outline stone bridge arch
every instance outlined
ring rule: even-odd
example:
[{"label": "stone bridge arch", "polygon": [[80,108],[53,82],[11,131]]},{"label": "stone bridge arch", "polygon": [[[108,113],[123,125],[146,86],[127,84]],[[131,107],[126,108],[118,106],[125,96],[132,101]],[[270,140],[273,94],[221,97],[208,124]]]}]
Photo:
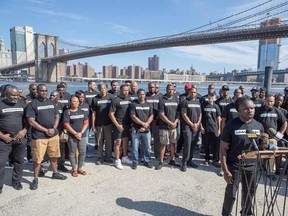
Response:
[{"label": "stone bridge arch", "polygon": [[44,44],[44,58],[47,57],[55,56],[59,55],[58,42],[58,38],[57,36],[53,36],[41,34],[36,33],[34,36],[35,44],[35,78],[37,82],[57,82],[57,62],[51,62],[45,63],[41,62],[41,58],[43,58],[43,56],[41,56],[41,50]]}]

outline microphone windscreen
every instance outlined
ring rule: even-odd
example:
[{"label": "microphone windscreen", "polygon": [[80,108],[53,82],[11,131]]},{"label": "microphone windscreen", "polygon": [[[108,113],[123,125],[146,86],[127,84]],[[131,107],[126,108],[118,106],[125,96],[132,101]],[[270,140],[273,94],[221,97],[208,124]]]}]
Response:
[{"label": "microphone windscreen", "polygon": [[271,128],[269,128],[268,131],[269,136],[274,137],[277,133],[277,131],[275,129]]},{"label": "microphone windscreen", "polygon": [[257,139],[257,134],[250,129],[248,129],[247,128],[246,133],[249,139]]}]

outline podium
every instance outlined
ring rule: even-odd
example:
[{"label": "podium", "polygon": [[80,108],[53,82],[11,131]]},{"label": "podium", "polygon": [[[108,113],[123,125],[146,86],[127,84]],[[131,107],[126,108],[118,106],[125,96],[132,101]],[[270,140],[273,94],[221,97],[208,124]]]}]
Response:
[{"label": "podium", "polygon": [[[239,162],[239,172],[238,176],[237,183],[242,182],[242,188],[243,186],[243,182],[248,189],[246,197],[242,197],[241,204],[241,215],[264,215],[262,216],[275,215],[284,216],[288,215],[288,210],[286,207],[287,198],[288,194],[288,181],[286,172],[288,164],[288,149],[282,149],[280,150],[264,150],[258,151],[244,152],[238,156]],[[269,160],[282,155],[286,157],[283,167],[282,171],[279,176],[275,177],[273,173],[271,176],[272,171],[270,166],[265,169],[263,165]],[[252,161],[250,160],[254,160],[255,164],[252,171],[247,172],[245,165]],[[238,188],[236,200],[236,214],[234,215],[239,215],[238,204],[239,206],[239,184]]]}]

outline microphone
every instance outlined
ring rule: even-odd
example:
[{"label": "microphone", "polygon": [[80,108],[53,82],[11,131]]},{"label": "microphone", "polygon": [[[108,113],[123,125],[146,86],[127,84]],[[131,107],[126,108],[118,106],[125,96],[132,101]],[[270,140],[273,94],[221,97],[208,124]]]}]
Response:
[{"label": "microphone", "polygon": [[257,134],[250,129],[247,129],[246,132],[247,136],[251,141],[252,139],[252,143],[254,147],[258,152],[259,150],[258,146],[255,140],[258,138]]},{"label": "microphone", "polygon": [[278,141],[281,140],[286,141],[284,142],[288,143],[288,141],[282,137],[284,137],[284,135],[282,133],[278,132],[274,129],[273,128],[269,128],[268,131],[269,136],[273,137],[274,138]]}]

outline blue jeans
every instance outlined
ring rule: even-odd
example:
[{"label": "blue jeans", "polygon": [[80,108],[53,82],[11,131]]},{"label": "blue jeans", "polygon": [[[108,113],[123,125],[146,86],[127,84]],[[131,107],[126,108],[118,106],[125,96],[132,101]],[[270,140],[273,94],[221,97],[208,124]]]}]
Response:
[{"label": "blue jeans", "polygon": [[144,154],[144,160],[145,162],[149,162],[151,158],[150,154],[151,138],[151,134],[149,130],[147,133],[143,133],[139,132],[134,128],[132,128],[132,137],[133,155],[133,163],[139,164],[138,163],[139,154],[138,154],[140,142],[141,141],[142,146],[142,150]]}]

